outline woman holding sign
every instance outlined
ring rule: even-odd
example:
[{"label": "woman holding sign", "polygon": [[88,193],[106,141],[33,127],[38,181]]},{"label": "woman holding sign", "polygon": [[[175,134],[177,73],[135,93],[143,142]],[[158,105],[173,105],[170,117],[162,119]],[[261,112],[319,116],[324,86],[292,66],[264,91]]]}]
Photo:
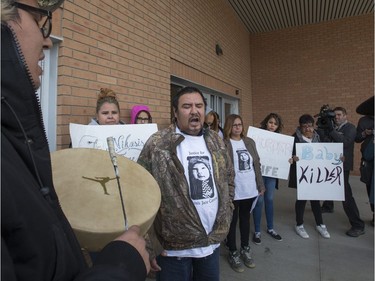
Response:
[{"label": "woman holding sign", "polygon": [[[289,187],[293,188],[297,188],[297,170],[296,163],[299,159],[297,155],[295,155],[296,151],[295,144],[297,143],[310,142],[321,142],[318,134],[314,128],[314,119],[311,115],[305,114],[299,118],[299,124],[294,135],[295,140],[294,144],[293,155],[290,161],[291,164],[289,182]],[[295,205],[296,219],[296,223],[295,230],[298,235],[303,238],[307,239],[309,236],[304,228],[303,222],[305,208],[307,200],[296,200]],[[312,211],[315,219],[316,225],[316,229],[320,234],[324,238],[330,238],[330,234],[327,230],[327,227],[324,225],[320,206],[320,202],[317,200],[310,200]]]},{"label": "woman holding sign", "polygon": [[[235,194],[233,203],[235,207],[232,220],[227,238],[227,245],[230,252],[228,258],[229,263],[232,269],[237,272],[243,272],[242,260],[247,267],[251,268],[255,267],[251,254],[249,243],[250,225],[250,213],[253,203],[259,195],[263,195],[265,189],[260,168],[260,161],[254,140],[245,136],[244,131],[242,118],[238,115],[232,114],[227,117],[224,128],[224,141],[228,148],[233,164],[235,172]],[[237,252],[236,237],[237,219],[239,219],[239,223],[241,243],[241,249]]]},{"label": "woman holding sign", "polygon": [[97,115],[95,119],[94,117],[88,125],[113,125],[124,124],[124,122],[120,121],[120,109],[118,101],[116,97],[116,93],[112,90],[107,88],[101,88],[97,101],[96,112]]},{"label": "woman holding sign", "polygon": [[[265,206],[265,211],[267,223],[267,233],[272,237],[278,241],[282,241],[282,237],[274,230],[273,225],[273,219],[274,215],[273,208],[273,202],[274,192],[276,188],[277,183],[277,179],[275,178],[263,176],[263,180],[266,188],[266,190],[263,196],[259,196],[255,207],[253,211],[254,226],[255,230],[253,237],[253,242],[258,245],[261,244],[261,234],[260,229],[262,212],[263,202]],[[278,114],[274,113],[269,113],[261,123],[261,128],[276,133],[280,133],[283,127],[282,119]]]}]

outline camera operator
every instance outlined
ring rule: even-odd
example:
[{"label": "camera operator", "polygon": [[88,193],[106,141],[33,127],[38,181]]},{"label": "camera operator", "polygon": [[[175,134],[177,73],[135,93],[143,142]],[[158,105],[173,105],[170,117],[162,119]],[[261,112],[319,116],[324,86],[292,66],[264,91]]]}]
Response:
[{"label": "camera operator", "polygon": [[[337,107],[333,109],[334,117],[326,124],[325,128],[319,128],[318,131],[323,142],[330,142],[343,143],[343,155],[345,160],[343,164],[344,172],[345,201],[343,201],[343,207],[351,225],[351,228],[346,233],[348,236],[357,237],[365,233],[364,226],[364,222],[360,219],[359,211],[352,193],[351,187],[349,183],[349,175],[353,167],[354,143],[356,135],[356,127],[347,121],[347,116],[346,109],[342,107]],[[333,201],[324,201],[322,208],[322,212],[327,212],[332,213],[334,206]]]}]

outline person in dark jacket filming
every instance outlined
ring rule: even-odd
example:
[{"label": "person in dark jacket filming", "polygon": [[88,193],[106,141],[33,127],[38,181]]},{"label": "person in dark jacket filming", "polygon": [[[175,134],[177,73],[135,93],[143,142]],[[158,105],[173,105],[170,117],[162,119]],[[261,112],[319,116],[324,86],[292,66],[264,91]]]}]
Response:
[{"label": "person in dark jacket filming", "polygon": [[[353,196],[351,186],[349,182],[349,178],[350,172],[353,168],[354,150],[354,143],[356,135],[356,127],[347,120],[347,112],[345,108],[341,107],[337,107],[332,110],[335,112],[334,125],[332,121],[327,133],[322,134],[321,137],[322,142],[328,142],[343,143],[344,169],[344,177],[345,199],[342,204],[345,212],[349,220],[351,227],[346,233],[348,236],[357,237],[365,233],[365,226],[363,221],[360,217],[359,211],[357,205]],[[333,201],[325,200],[322,205],[322,213],[333,213],[334,205]]]},{"label": "person in dark jacket filming", "polygon": [[40,105],[35,92],[39,87],[42,70],[38,63],[44,59],[43,50],[51,48],[52,42],[49,37],[52,27],[52,12],[58,8],[64,0],[27,0],[21,1],[1,0],[1,169],[1,280],[59,280],[63,281],[80,280],[144,280],[150,268],[149,256],[145,248],[145,241],[139,234],[139,227],[134,226],[106,246],[102,251],[91,268],[87,267],[75,235],[60,206],[53,184],[50,154],[44,128]]}]

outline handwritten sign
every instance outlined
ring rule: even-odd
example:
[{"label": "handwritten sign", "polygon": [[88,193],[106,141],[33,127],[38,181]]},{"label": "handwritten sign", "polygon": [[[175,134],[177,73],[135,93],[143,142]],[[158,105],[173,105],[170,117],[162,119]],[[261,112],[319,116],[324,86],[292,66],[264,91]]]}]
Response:
[{"label": "handwritten sign", "polygon": [[119,125],[85,125],[70,123],[70,134],[73,148],[93,148],[105,150],[108,150],[107,141],[107,137],[113,136],[114,140],[114,145],[116,153],[136,162],[145,143],[151,135],[158,130],[157,124],[141,124]]},{"label": "handwritten sign", "polygon": [[276,133],[250,126],[249,125],[247,136],[251,138],[255,141],[256,145],[257,151],[260,157],[261,167],[261,171],[263,176],[282,179],[288,179],[290,167],[290,163],[287,161],[292,157],[294,139],[293,137],[285,135],[278,133]]},{"label": "handwritten sign", "polygon": [[343,153],[343,143],[296,143],[296,155],[300,158],[297,162],[297,198],[300,200],[332,200],[343,201],[345,200],[344,187],[344,173],[342,160],[340,158]]}]

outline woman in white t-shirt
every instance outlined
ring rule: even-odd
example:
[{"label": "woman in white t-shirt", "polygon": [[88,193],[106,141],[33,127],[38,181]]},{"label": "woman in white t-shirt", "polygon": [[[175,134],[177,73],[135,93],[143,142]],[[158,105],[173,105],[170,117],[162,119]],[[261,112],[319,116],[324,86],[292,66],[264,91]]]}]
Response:
[{"label": "woman in white t-shirt", "polygon": [[[232,159],[235,172],[235,189],[234,204],[235,208],[233,212],[233,216],[226,243],[230,252],[228,258],[231,268],[237,272],[244,272],[242,261],[248,268],[254,268],[255,264],[251,256],[251,252],[249,244],[250,224],[250,212],[258,196],[263,194],[265,189],[261,173],[259,156],[257,152],[254,140],[245,136],[242,117],[233,113],[227,117],[224,128],[224,141],[227,146]],[[241,247],[240,251],[237,251],[236,238],[236,227],[238,218],[240,231]]]}]

